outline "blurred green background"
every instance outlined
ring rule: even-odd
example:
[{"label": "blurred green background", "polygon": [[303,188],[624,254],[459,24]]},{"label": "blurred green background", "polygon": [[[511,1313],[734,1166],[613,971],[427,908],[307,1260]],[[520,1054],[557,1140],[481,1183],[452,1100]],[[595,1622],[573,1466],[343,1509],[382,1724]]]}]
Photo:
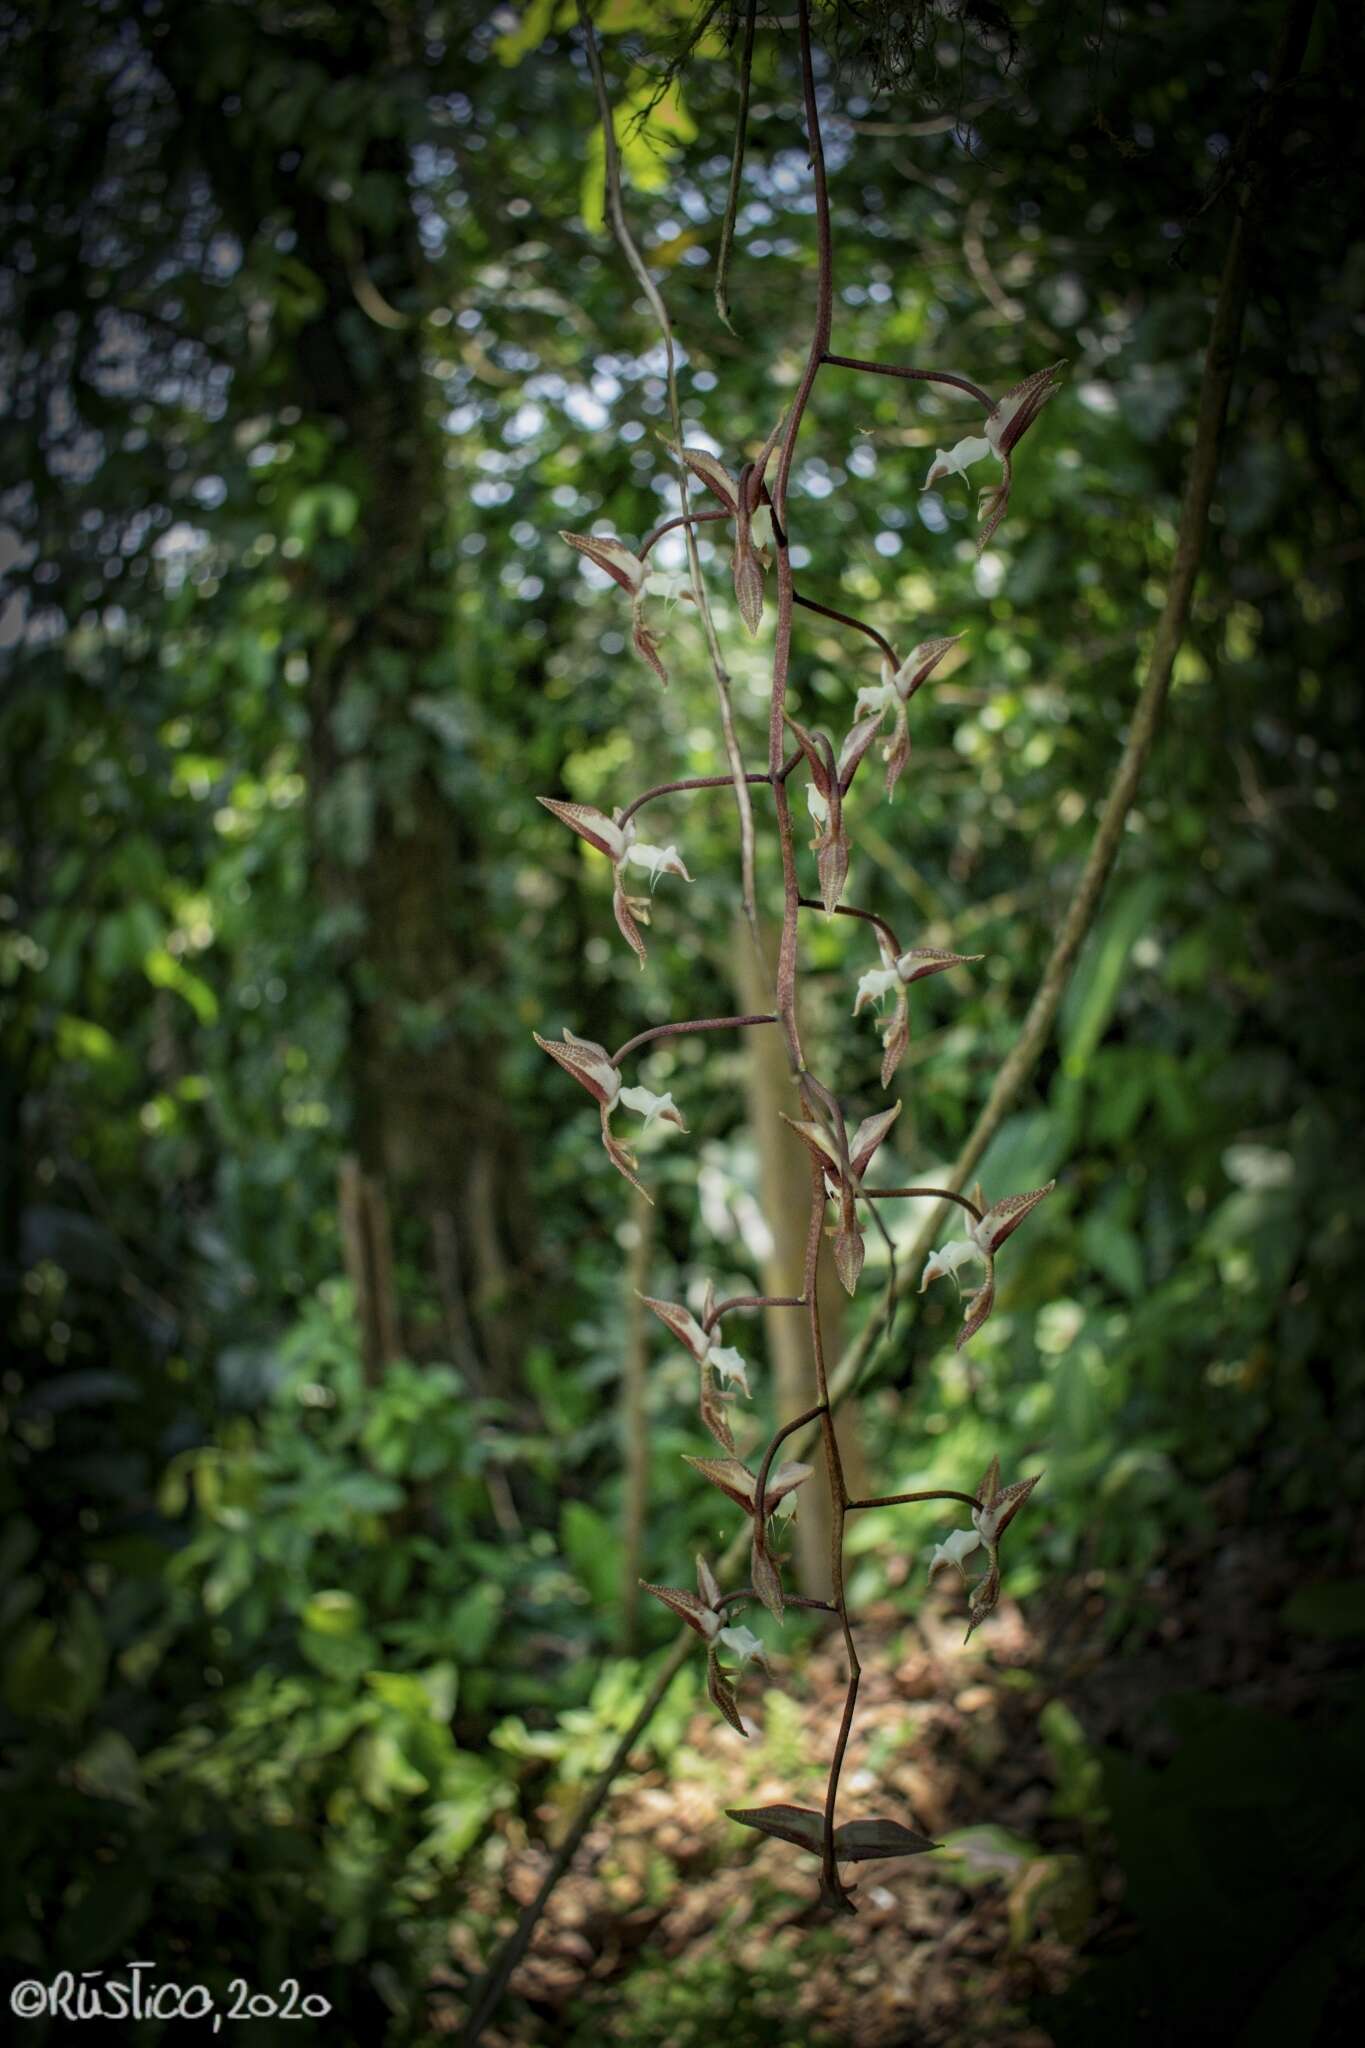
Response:
[{"label": "blurred green background", "polygon": [[[658,341],[601,226],[601,140],[572,8],[62,0],[1,15],[5,322],[0,873],[0,1291],[4,1292],[0,1949],[23,1978],[148,1958],[181,1981],[300,1981],[333,2002],[332,2039],[436,2039],[424,1988],[460,1929],[487,1951],[500,1861],[606,1759],[671,1631],[630,1597],[634,1575],[685,1585],[717,1509],[678,1453],[700,1451],[686,1359],[631,1304],[758,1287],[769,1247],[746,1044],[684,1039],[641,1062],[638,1079],[676,1096],[691,1132],[643,1147],[651,1219],[604,1159],[591,1107],[531,1041],[568,1027],[613,1046],[651,1023],[738,1008],[734,813],[724,790],[661,803],[647,836],[677,842],[695,880],[659,884],[642,974],[611,924],[609,871],[533,801],[546,793],[612,808],[646,785],[724,768],[702,640],[683,607],[669,621],[670,692],[632,657],[623,607],[555,529],[643,534],[675,501]],[[1207,559],[1158,748],[1048,1054],[982,1168],[989,1193],[1060,1182],[1003,1261],[1001,1306],[964,1366],[947,1286],[903,1311],[868,1380],[857,1427],[872,1486],[972,1485],[991,1453],[1048,1474],[1017,1531],[1008,1588],[1035,1630],[1025,1664],[1054,1712],[1038,1769],[1060,1787],[1039,1839],[1119,1882],[1065,1936],[1090,1962],[1066,1994],[989,2039],[1125,2040],[1147,2001],[1146,2039],[1332,2040],[1359,1987],[1362,1553],[1361,764],[1361,175],[1355,11],[1323,0],[1264,224]],[[981,968],[916,989],[895,1171],[929,1179],[964,1138],[1020,1025],[1122,744],[1169,563],[1213,292],[1237,196],[1234,142],[1268,72],[1279,8],[1209,0],[1191,8],[824,9],[817,20],[837,244],[836,350],[962,371],[995,392],[1061,356],[1066,384],[1020,451],[1009,520],[978,562],[970,484],[920,491],[934,450],[976,426],[967,402],[833,369],[821,374],[793,480],[794,561],[810,594],[875,620],[900,643],[965,629],[961,650],[915,701],[911,766],[888,804],[873,761],[857,786],[849,899],[889,916],[905,942],[986,954]],[[813,226],[792,27],[760,31],[727,333],[711,303],[736,92],[724,10],[610,0],[599,12],[636,229],[676,319],[688,436],[736,465],[765,438],[798,375],[812,314]],[[711,1944],[665,1975],[629,1960],[571,2008],[514,2008],[508,2040],[774,2041],[784,1998]],[[859,1116],[881,1106],[875,1025],[848,1013],[873,949],[853,921],[812,919],[802,938],[814,1063]],[[890,1514],[860,1518],[854,1597],[913,1631],[930,1528]],[[876,658],[807,616],[792,671],[798,716],[842,733]],[[703,543],[747,753],[763,756],[767,640],[738,631],[722,544]],[[664,1781],[700,1687],[687,1672],[644,1745]],[[644,1404],[644,1534],[628,1512],[630,1397]],[[757,1421],[771,1428],[776,1365],[751,1322]],[[846,1338],[876,1299],[876,1242]]]}]

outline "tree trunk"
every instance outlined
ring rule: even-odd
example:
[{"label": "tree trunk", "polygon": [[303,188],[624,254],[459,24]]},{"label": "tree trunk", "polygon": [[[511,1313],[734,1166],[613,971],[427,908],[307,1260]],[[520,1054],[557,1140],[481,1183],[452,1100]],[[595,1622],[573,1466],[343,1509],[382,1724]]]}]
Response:
[{"label": "tree trunk", "polygon": [[[314,888],[331,915],[334,968],[346,999],[350,1139],[369,1214],[388,1203],[398,1267],[428,1276],[424,1319],[401,1300],[399,1332],[367,1331],[367,1346],[430,1356],[455,1334],[471,1342],[494,1382],[505,1382],[516,1354],[512,1244],[524,1255],[527,1203],[517,1200],[518,1150],[500,1112],[490,1014],[499,979],[495,939],[481,891],[477,772],[441,714],[463,688],[452,603],[442,401],[424,367],[424,316],[434,292],[413,207],[408,140],[376,128],[361,137],[355,176],[396,193],[394,223],[378,233],[348,214],[344,236],[329,198],[200,87],[212,59],[212,15],[182,7],[152,53],[178,98],[223,219],[247,246],[274,215],[289,223],[295,264],[317,289],[317,308],[299,319],[262,402],[287,418],[290,411],[327,451],[318,511],[287,571],[293,585],[292,633],[309,664],[307,762]],[[335,80],[374,79],[407,62],[404,23],[391,10],[359,8],[330,16],[325,28],[257,22],[263,61],[321,66]],[[464,1292],[463,1313],[449,1301],[452,1284]]]}]

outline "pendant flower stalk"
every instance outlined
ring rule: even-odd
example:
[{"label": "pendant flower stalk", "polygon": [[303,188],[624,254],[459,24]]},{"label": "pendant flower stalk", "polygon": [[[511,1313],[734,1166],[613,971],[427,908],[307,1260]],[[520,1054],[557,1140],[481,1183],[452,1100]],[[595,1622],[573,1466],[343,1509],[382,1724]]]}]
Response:
[{"label": "pendant flower stalk", "polygon": [[[672,1096],[623,1082],[620,1062],[650,1041],[674,1033],[779,1024],[796,1094],[789,1122],[809,1154],[811,1201],[801,1288],[783,1297],[748,1295],[718,1306],[708,1280],[700,1313],[664,1296],[640,1297],[698,1368],[700,1420],[722,1454],[685,1460],[737,1510],[749,1529],[749,1584],[726,1594],[709,1563],[697,1559],[697,1591],[640,1583],[706,1645],[707,1695],[732,1728],[747,1733],[734,1688],[738,1673],[768,1663],[761,1637],[727,1613],[732,1602],[757,1599],[780,1624],[790,1603],[827,1610],[841,1633],[849,1682],[821,1810],[783,1804],[732,1814],[740,1824],[796,1845],[819,1859],[821,1899],[833,1910],[855,1910],[839,1864],[931,1851],[932,1839],[892,1818],[839,1819],[836,1808],[862,1673],[844,1583],[844,1533],[848,1514],[877,1503],[850,1499],[835,1431],[823,1348],[818,1261],[827,1219],[839,1281],[853,1296],[865,1272],[863,1208],[924,1190],[865,1185],[902,1111],[902,1102],[854,1118],[806,1057],[799,1013],[798,911],[807,906],[873,923],[882,962],[858,980],[852,1013],[892,1001],[883,1029],[882,1088],[890,1087],[909,1042],[908,990],[917,981],[982,958],[937,948],[902,948],[880,915],[845,904],[863,762],[880,740],[888,798],[911,764],[910,719],[914,697],[963,638],[961,632],[923,639],[902,657],[877,628],[795,588],[789,498],[801,425],[824,368],[883,369],[829,353],[834,310],[833,241],[812,55],[809,0],[798,0],[798,39],[818,245],[815,303],[807,360],[790,405],[761,448],[735,467],[684,441],[669,315],[626,222],[613,120],[599,53],[584,0],[578,4],[605,140],[608,218],[665,343],[672,452],[679,466],[681,507],[634,549],[615,536],[566,533],[562,538],[630,597],[633,650],[665,684],[656,602],[692,601],[707,640],[745,848],[752,849],[750,785],[766,785],[781,859],[783,910],[772,1013],[653,1026],[613,1053],[572,1031],[536,1042],[595,1099],[611,1164],[638,1189],[637,1160],[611,1128],[622,1108],[686,1131]],[[815,1406],[777,1426],[760,1455],[741,1456],[736,1429],[751,1393],[750,1366],[738,1346],[720,1341],[720,1323],[730,1309],[765,1306],[802,1312],[809,1330]],[[774,611],[766,769],[744,764],[694,535],[708,519],[733,527],[731,578],[738,620],[752,637]],[[984,431],[937,453],[926,484],[961,474],[987,455],[1000,464],[1001,482],[981,497],[982,546],[996,533],[1009,501],[1014,450],[1059,387],[1056,364],[1022,379],[997,400],[954,372],[887,370],[964,391],[984,408]],[[626,892],[626,873],[691,880],[679,846],[641,841],[635,823],[642,806],[659,795],[717,787],[718,777],[701,777],[648,790],[613,814],[559,797],[542,797],[543,806],[612,864],[615,921],[643,967],[642,904]],[[875,647],[879,677],[858,683],[839,744],[795,701],[794,626],[798,608],[821,615]],[[818,1422],[832,1517],[829,1600],[813,1600],[788,1591],[778,1525],[789,1516],[814,1467],[779,1453],[788,1436]],[[978,1263],[985,1280],[968,1297],[959,1348],[981,1329],[994,1303],[996,1253],[1053,1185],[991,1205],[946,1191],[971,1217],[967,1236],[947,1242],[926,1264],[920,1288]],[[967,1501],[972,1523],[936,1546],[930,1573],[984,1550],[988,1571],[972,1591],[970,1629],[977,1627],[999,1598],[999,1537],[1038,1481],[1001,1489],[995,1461],[974,1496],[942,1491],[893,1499]],[[655,541],[676,526],[686,538],[691,575],[680,580],[650,566]],[[803,894],[792,804],[810,813],[818,902]],[[718,508],[692,512],[688,484],[700,486]]]}]

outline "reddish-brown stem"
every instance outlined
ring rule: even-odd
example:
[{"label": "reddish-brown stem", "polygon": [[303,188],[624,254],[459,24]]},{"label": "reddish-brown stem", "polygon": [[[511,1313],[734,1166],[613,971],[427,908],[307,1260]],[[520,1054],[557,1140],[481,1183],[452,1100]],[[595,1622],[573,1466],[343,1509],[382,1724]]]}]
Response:
[{"label": "reddish-brown stem", "polygon": [[[635,798],[622,812],[618,822],[622,826],[646,803],[661,796],[703,788],[733,787],[733,777],[728,775],[688,778],[655,786]],[[771,779],[767,772],[746,772],[744,779],[748,784],[767,784]]]},{"label": "reddish-brown stem", "polygon": [[776,998],[790,1062],[795,1073],[804,1073],[805,1065],[796,1013],[796,933],[799,896],[794,840],[785,772],[780,768],[774,772],[772,781],[783,873],[784,911],[780,937],[776,989]]},{"label": "reddish-brown stem", "polygon": [[626,1056],[646,1043],[682,1034],[761,1025],[779,1021],[774,1013],[749,1015],[696,1020],[684,1020],[653,1027],[633,1037],[619,1048],[610,1058],[610,1065],[617,1067]]},{"label": "reddish-brown stem", "polygon": [[727,519],[732,515],[722,508],[675,515],[662,522],[651,531],[639,549],[639,560],[645,560],[658,541],[669,532],[681,528],[689,528],[701,523],[709,523]]},{"label": "reddish-brown stem", "polygon": [[961,1194],[948,1189],[934,1186],[913,1186],[893,1189],[869,1189],[860,1191],[866,1199],[877,1200],[923,1197],[935,1198],[953,1202],[970,1214],[977,1223],[981,1221],[983,1213],[976,1203]]},{"label": "reddish-brown stem", "polygon": [[718,314],[726,329],[735,332],[729,315],[728,274],[737,216],[748,123],[757,10],[757,0],[748,0],[744,38],[739,69],[739,103],[726,203],[716,270],[715,301]]},{"label": "reddish-brown stem", "polygon": [[758,1472],[755,1488],[755,1515],[761,1514],[762,1504],[766,1498],[768,1477],[774,1456],[783,1441],[797,1430],[826,1413],[823,1404],[818,1404],[802,1415],[780,1427],[767,1446]]},{"label": "reddish-brown stem", "polygon": [[[805,1596],[784,1594],[784,1605],[797,1608],[832,1613],[837,1611],[830,1602]],[[722,1596],[719,1606],[723,1610],[734,1602],[761,1598],[754,1588],[743,1588]]]},{"label": "reddish-brown stem", "polygon": [[793,597],[796,606],[821,615],[861,633],[876,643],[884,655],[894,666],[898,665],[895,651],[890,642],[878,631],[867,623],[834,608],[806,597],[794,588]]},{"label": "reddish-brown stem", "polygon": [[749,1295],[730,1298],[715,1305],[702,1322],[703,1331],[709,1333],[724,1315],[738,1309],[773,1308],[796,1308],[805,1306],[804,1297],[783,1297],[764,1295]]},{"label": "reddish-brown stem", "polygon": [[[892,664],[897,665],[897,656],[891,643],[875,628],[866,622],[835,608],[807,597],[794,588],[793,600],[796,605],[861,633],[873,641]],[[639,560],[645,560],[659,540],[671,531],[704,523],[712,523],[729,519],[733,515],[723,508],[693,513],[674,515],[654,528],[639,547]],[[784,541],[785,537],[775,525],[774,540]],[[764,497],[769,496],[765,486]]]},{"label": "reddish-brown stem", "polygon": [[[605,210],[615,238],[656,321],[663,346],[668,415],[675,445],[680,449],[685,435],[677,382],[677,360],[671,320],[657,286],[633,238],[624,211],[620,159],[613,114],[597,39],[587,0],[575,0],[598,111],[603,141]],[[755,947],[760,946],[755,888],[754,843],[752,808],[734,723],[730,676],[724,663],[703,578],[691,514],[687,464],[679,459],[679,491],[692,595],[706,643],[716,689],[724,746],[733,781],[739,826],[743,906]]]},{"label": "reddish-brown stem", "polygon": [[[895,934],[887,921],[876,914],[852,906],[838,905],[834,914],[855,918],[869,923],[884,933],[894,952],[898,955],[903,951]],[[817,899],[798,897],[799,908],[824,911],[825,905]]]},{"label": "reddish-brown stem", "polygon": [[976,399],[989,413],[994,410],[996,402],[990,395],[972,381],[950,373],[926,370],[912,367],[887,365],[867,360],[848,358],[826,352],[821,359],[825,365],[872,373],[905,380],[924,381],[941,384],[961,390]]},{"label": "reddish-brown stem", "polygon": [[816,208],[817,244],[817,289],[816,316],[807,363],[786,425],[773,492],[774,510],[785,528],[788,484],[801,422],[831,336],[833,305],[833,252],[826,170],[815,87],[811,41],[809,0],[799,0],[798,18],[805,121]]},{"label": "reddish-brown stem", "polygon": [[979,1508],[982,1502],[976,1497],[950,1490],[938,1490],[904,1493],[891,1496],[883,1496],[847,1502],[847,1512],[867,1509],[936,1501],[949,1501],[963,1504],[973,1509]]},{"label": "reddish-brown stem", "polygon": [[827,1380],[818,1297],[818,1267],[825,1206],[824,1167],[811,1159],[811,1206],[805,1256],[805,1282],[816,1383],[820,1399],[818,1408],[831,1500],[830,1567],[832,1601],[840,1622],[849,1669],[848,1688],[827,1784],[822,1869],[823,1884],[832,1894],[844,1897],[834,1859],[833,1836],[839,1781],[855,1707],[861,1669],[847,1611],[843,1572],[844,1525],[848,1496],[833,1418],[828,1405]]}]

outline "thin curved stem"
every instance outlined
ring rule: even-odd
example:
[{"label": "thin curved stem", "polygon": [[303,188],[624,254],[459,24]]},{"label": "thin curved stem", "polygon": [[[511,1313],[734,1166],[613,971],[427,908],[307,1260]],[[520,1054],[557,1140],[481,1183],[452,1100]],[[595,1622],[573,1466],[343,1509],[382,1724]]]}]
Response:
[{"label": "thin curved stem", "polygon": [[878,630],[853,616],[802,595],[799,590],[793,589],[793,600],[796,606],[821,615],[861,633],[876,643],[883,654],[894,666],[898,665],[894,647]]},{"label": "thin curved stem", "polygon": [[659,540],[671,531],[704,523],[712,523],[728,519],[732,514],[721,508],[671,516],[651,530],[638,551],[640,560],[645,560]]},{"label": "thin curved stem", "polygon": [[806,1306],[804,1296],[788,1297],[765,1295],[749,1295],[733,1297],[716,1304],[702,1322],[702,1330],[708,1334],[726,1314],[739,1309],[773,1308],[798,1308]]},{"label": "thin curved stem", "polygon": [[737,1028],[773,1023],[778,1021],[777,1015],[768,1013],[697,1020],[684,1020],[653,1027],[635,1036],[622,1045],[610,1058],[610,1064],[616,1068],[632,1052],[647,1043],[666,1038],[690,1033]]},{"label": "thin curved stem", "polygon": [[[684,438],[672,324],[662,298],[631,233],[624,211],[620,160],[611,105],[596,32],[586,0],[577,0],[577,10],[603,134],[605,206],[615,239],[641,289],[658,326],[664,349],[668,410],[674,441],[680,448]],[[729,672],[724,662],[703,579],[690,510],[687,466],[679,459],[679,488],[692,592],[705,639],[717,695],[723,739],[734,788],[739,827],[743,907],[755,948],[761,952],[755,885],[755,852],[752,807],[735,729]]]},{"label": "thin curved stem", "polygon": [[912,367],[887,365],[863,359],[855,359],[827,353],[821,359],[825,365],[877,374],[904,380],[922,381],[940,384],[961,390],[976,399],[989,413],[995,410],[996,401],[990,395],[972,381],[950,373],[926,370]]},{"label": "thin curved stem", "polygon": [[726,202],[717,265],[714,296],[718,317],[731,333],[735,332],[730,316],[728,281],[746,144],[757,11],[757,0],[747,0],[745,32],[739,70],[739,101]]},{"label": "thin curved stem", "polygon": [[[784,1604],[795,1608],[833,1613],[838,1612],[830,1602],[805,1596],[784,1594]],[[722,1610],[735,1602],[762,1598],[753,1587],[736,1590],[723,1596],[719,1604]]]},{"label": "thin curved stem", "polygon": [[972,1200],[949,1188],[932,1186],[911,1186],[892,1189],[865,1189],[861,1191],[865,1199],[880,1200],[919,1197],[935,1198],[954,1203],[970,1214],[977,1223],[981,1221],[983,1212]]},{"label": "thin curved stem", "polygon": [[785,1440],[797,1430],[814,1421],[825,1413],[823,1402],[819,1404],[779,1428],[767,1446],[757,1474],[755,1486],[755,1514],[761,1514],[762,1504],[766,1498],[768,1476],[776,1451]]},{"label": "thin curved stem", "polygon": [[[644,804],[661,796],[703,788],[733,787],[733,778],[728,775],[688,778],[655,786],[639,795],[623,810],[618,823],[623,826]],[[751,785],[768,783],[772,778],[765,772],[750,771],[745,773],[745,781]]]},{"label": "thin curved stem", "polygon": [[[893,930],[885,919],[874,913],[853,906],[837,905],[834,914],[855,918],[873,925],[884,934],[896,954],[900,954],[903,950]],[[799,908],[824,911],[826,906],[817,899],[798,897]]]},{"label": "thin curved stem", "polygon": [[817,293],[816,316],[806,367],[788,420],[772,495],[775,513],[785,528],[788,484],[800,425],[821,364],[825,359],[832,328],[833,304],[833,247],[825,160],[815,87],[811,41],[809,0],[799,0],[798,23],[805,122],[816,208],[817,250]]},{"label": "thin curved stem", "polygon": [[951,1490],[932,1490],[869,1498],[847,1502],[847,1512],[867,1509],[939,1501],[949,1501],[963,1504],[973,1509],[980,1509],[981,1503],[977,1497]]}]

